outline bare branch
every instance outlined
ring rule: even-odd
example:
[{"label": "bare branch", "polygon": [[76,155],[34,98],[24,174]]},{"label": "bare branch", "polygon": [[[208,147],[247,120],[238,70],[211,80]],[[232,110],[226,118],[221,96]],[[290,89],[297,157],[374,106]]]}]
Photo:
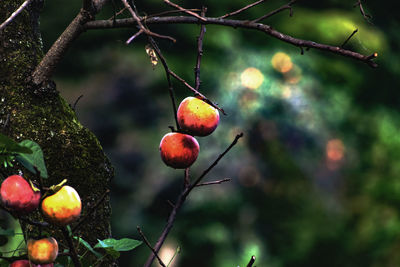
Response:
[{"label": "bare branch", "polygon": [[32,74],[32,81],[35,86],[42,86],[43,83],[48,81],[54,72],[56,67],[69,47],[71,46],[74,40],[78,38],[80,34],[84,31],[84,24],[92,19],[93,15],[87,12],[82,9],[69,25],[55,42],[43,58]]},{"label": "bare branch", "polygon": [[141,28],[137,33],[130,37],[126,42],[126,44],[130,44],[133,40],[141,34],[143,33],[143,31]]},{"label": "bare branch", "polygon": [[[203,40],[206,29],[204,24],[202,24],[201,27],[200,33],[198,37],[198,49],[197,60],[196,65],[194,69],[195,75],[195,88],[198,92],[200,85],[201,81],[200,80],[200,70],[201,60],[203,53]],[[207,9],[204,6],[201,13],[201,15],[204,17]]]},{"label": "bare branch", "polygon": [[253,22],[257,22],[261,21],[278,13],[286,9],[289,9],[290,11],[290,15],[291,17],[293,13],[292,9],[292,5],[298,0],[291,0],[288,4],[284,5],[277,9],[273,11],[272,11],[265,15],[257,19],[252,21]]},{"label": "bare branch", "polygon": [[247,266],[248,267],[252,267],[255,262],[256,258],[255,256],[252,256]]},{"label": "bare branch", "polygon": [[218,18],[223,19],[230,16],[238,14],[250,8],[262,3],[266,1],[267,0],[259,0],[240,9],[230,13],[228,13]]},{"label": "bare branch", "polygon": [[154,49],[157,55],[160,59],[166,73],[167,80],[169,89],[169,93],[173,109],[173,112],[176,125],[176,126],[179,131],[180,127],[178,121],[177,115],[177,111],[175,97],[173,88],[170,76],[171,74],[165,59],[163,55],[157,45],[155,41],[149,36],[148,35],[148,39],[150,43]]},{"label": "bare branch", "polygon": [[372,16],[367,14],[366,13],[362,5],[361,0],[359,0],[352,6],[355,7],[359,6],[360,12],[364,18],[368,23],[373,24],[371,21]]},{"label": "bare branch", "polygon": [[231,178],[227,178],[220,180],[216,181],[206,182],[197,184],[196,187],[205,186],[212,185],[221,184],[225,182],[228,182],[232,180]]},{"label": "bare branch", "polygon": [[27,6],[33,1],[31,0],[25,0],[20,7],[11,14],[9,18],[6,19],[0,26],[0,32],[11,22],[12,22],[14,18],[18,16],[25,8]]},{"label": "bare branch", "polygon": [[188,186],[185,186],[172,210],[168,218],[167,223],[164,229],[154,247],[154,251],[149,257],[143,267],[150,267],[154,260],[155,256],[158,252],[163,244],[169,233],[172,228],[178,212],[185,201],[190,192],[196,187],[204,176],[212,169],[216,166],[221,158],[224,157],[243,135],[242,132],[236,136],[234,140],[228,148],[220,155],[218,157],[200,176],[194,183]]},{"label": "bare branch", "polygon": [[143,233],[140,227],[138,226],[137,225],[137,229],[139,233],[142,238],[142,239],[145,243],[150,249],[158,260],[159,264],[164,267],[166,267],[166,266],[158,255],[157,253],[151,245]]},{"label": "bare branch", "polygon": [[230,150],[231,148],[235,146],[239,139],[243,137],[243,133],[237,134],[234,140],[228,148],[221,154],[218,157],[194,182],[189,189],[189,192],[200,183],[200,182],[218,163]]},{"label": "bare branch", "polygon": [[205,20],[203,17],[204,16],[199,16],[198,14],[187,9],[183,8],[178,5],[173,3],[168,0],[164,0],[165,3],[179,10],[188,14],[197,18],[202,21],[206,21]]},{"label": "bare branch", "polygon": [[[154,17],[146,19],[146,24],[196,24],[200,23],[205,24],[221,25],[236,28],[242,28],[251,29],[263,32],[272,37],[295,46],[306,48],[306,50],[311,48],[329,52],[358,60],[367,64],[372,67],[377,67],[377,64],[370,59],[365,55],[352,51],[344,49],[340,47],[323,44],[312,41],[295,38],[280,32],[265,24],[252,22],[241,20],[221,19],[217,18],[207,17],[205,22],[199,20],[195,18],[186,16],[171,16],[167,17]],[[114,25],[111,21],[104,20],[94,21],[86,23],[85,28],[90,29],[119,28],[122,27],[131,27],[136,24],[134,20],[130,19],[118,19]]]},{"label": "bare branch", "polygon": [[198,91],[190,85],[183,79],[172,71],[170,70],[169,69],[169,73],[175,78],[181,82],[195,94],[195,96],[199,97],[200,98],[204,101],[206,102],[215,108],[219,110],[225,115],[226,115],[225,111],[221,108],[219,107],[211,101]]},{"label": "bare branch", "polygon": [[346,39],[340,47],[343,48],[348,42],[358,31],[358,29],[357,29],[355,30],[354,30],[350,36]]},{"label": "bare branch", "polygon": [[173,38],[169,36],[161,35],[153,32],[148,29],[142,24],[142,20],[141,19],[132,8],[127,1],[128,0],[121,0],[125,6],[131,14],[133,18],[136,22],[140,29],[141,30],[146,34],[149,36],[151,36],[164,39],[168,39],[174,42],[176,42],[177,41]]}]

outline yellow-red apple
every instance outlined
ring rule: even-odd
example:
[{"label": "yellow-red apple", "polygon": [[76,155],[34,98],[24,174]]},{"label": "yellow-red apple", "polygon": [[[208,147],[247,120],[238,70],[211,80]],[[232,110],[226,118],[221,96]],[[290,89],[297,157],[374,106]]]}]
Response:
[{"label": "yellow-red apple", "polygon": [[38,207],[40,200],[41,195],[39,191],[34,191],[29,183],[22,177],[18,175],[12,175],[7,178],[2,182],[0,192],[1,200],[6,207],[18,214],[26,214],[33,211]]},{"label": "yellow-red apple", "polygon": [[45,238],[37,240],[33,239],[29,239],[27,242],[28,257],[30,261],[36,264],[49,264],[54,262],[57,257],[58,253],[58,244],[56,240],[52,237],[47,237],[49,238]]},{"label": "yellow-red apple", "polygon": [[76,220],[80,216],[81,212],[81,200],[76,190],[70,186],[65,185],[54,194],[45,198],[42,202],[42,206],[41,206],[43,214],[49,221],[57,225],[64,226]]},{"label": "yellow-red apple", "polygon": [[175,132],[166,134],[162,139],[159,147],[162,160],[167,165],[173,168],[182,169],[187,168],[192,165],[197,158],[200,148],[198,143],[196,139],[189,135]]},{"label": "yellow-red apple", "polygon": [[180,104],[178,108],[177,115],[179,125],[181,129],[192,135],[197,136],[206,136],[210,134],[217,128],[219,121],[219,114],[218,110],[202,100],[195,97],[186,97]]}]

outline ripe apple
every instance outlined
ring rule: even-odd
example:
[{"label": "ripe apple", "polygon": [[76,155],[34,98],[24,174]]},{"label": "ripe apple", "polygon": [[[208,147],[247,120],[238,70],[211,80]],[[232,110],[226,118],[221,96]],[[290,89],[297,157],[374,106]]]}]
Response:
[{"label": "ripe apple", "polygon": [[39,191],[35,192],[32,188],[30,184],[22,177],[18,175],[12,175],[5,179],[1,185],[0,193],[1,199],[4,205],[19,214],[26,214],[31,212],[36,209],[39,205],[41,195]]},{"label": "ripe apple", "polygon": [[187,168],[192,165],[197,158],[200,148],[198,143],[196,139],[189,135],[175,132],[166,134],[162,139],[159,147],[162,160],[167,165],[173,168],[182,169]]},{"label": "ripe apple", "polygon": [[31,267],[31,266],[28,260],[18,260],[16,261],[15,261],[8,266],[10,267]]},{"label": "ripe apple", "polygon": [[58,244],[56,240],[52,237],[47,237],[49,238],[45,238],[37,240],[33,239],[29,239],[27,242],[28,257],[30,261],[36,264],[49,264],[53,262],[54,262],[57,257],[58,253]]},{"label": "ripe apple", "polygon": [[218,110],[202,100],[195,97],[186,97],[180,104],[178,108],[177,115],[179,126],[185,131],[192,135],[197,136],[206,136],[210,134],[217,128],[219,121],[219,114]]},{"label": "ripe apple", "polygon": [[45,198],[42,202],[42,206],[41,206],[43,214],[49,221],[57,225],[64,226],[76,220],[80,216],[82,207],[81,202],[79,195],[75,189],[70,186],[66,185],[54,194]]}]

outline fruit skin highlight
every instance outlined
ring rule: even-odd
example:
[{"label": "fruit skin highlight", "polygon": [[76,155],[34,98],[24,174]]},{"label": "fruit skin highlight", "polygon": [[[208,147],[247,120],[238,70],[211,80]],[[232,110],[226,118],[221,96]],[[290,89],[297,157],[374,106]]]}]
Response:
[{"label": "fruit skin highlight", "polygon": [[58,255],[58,244],[56,240],[52,237],[47,237],[49,238],[38,239],[40,240],[29,239],[27,242],[28,257],[30,261],[36,264],[49,264],[53,262],[54,262]]},{"label": "fruit skin highlight", "polygon": [[49,221],[57,225],[64,226],[76,220],[80,215],[82,206],[81,205],[81,200],[76,190],[70,186],[65,185],[54,194],[50,196],[45,198],[42,202],[42,206],[41,206],[43,214]]},{"label": "fruit skin highlight", "polygon": [[18,214],[27,214],[31,212],[36,209],[39,205],[41,194],[39,191],[35,192],[32,188],[30,184],[22,177],[18,175],[12,175],[7,178],[2,182],[0,192],[1,200],[5,206]]},{"label": "fruit skin highlight", "polygon": [[179,105],[177,113],[178,123],[182,130],[186,131],[190,134],[196,136],[206,136],[212,133],[217,127],[219,123],[219,114],[218,110],[202,100],[195,97],[187,97]]},{"label": "fruit skin highlight", "polygon": [[189,135],[175,132],[166,134],[162,139],[159,147],[162,160],[167,165],[173,168],[179,169],[183,169],[187,168],[193,164],[197,158],[200,148],[198,143],[196,139]]}]

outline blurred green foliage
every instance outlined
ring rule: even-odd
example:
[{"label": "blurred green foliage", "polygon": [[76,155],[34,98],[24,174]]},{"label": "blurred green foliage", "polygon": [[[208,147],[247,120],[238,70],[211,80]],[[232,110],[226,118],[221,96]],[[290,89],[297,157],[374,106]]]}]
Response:
[{"label": "blurred green foliage", "polygon": [[[299,49],[257,32],[209,25],[204,40],[204,52],[201,71],[201,91],[224,108],[229,116],[222,116],[220,126],[212,136],[199,139],[201,150],[199,158],[192,168],[192,178],[197,177],[225,148],[237,133],[243,131],[245,136],[209,175],[207,180],[233,178],[232,182],[194,190],[179,216],[161,254],[171,258],[179,245],[181,249],[175,261],[177,266],[246,266],[252,254],[257,256],[256,265],[269,267],[352,266],[390,267],[400,265],[398,249],[400,245],[400,186],[398,157],[400,152],[399,121],[400,94],[398,89],[400,70],[398,23],[385,7],[370,1],[364,4],[367,13],[373,16],[373,25],[367,23],[351,1],[299,1],[293,8],[293,17],[289,17],[287,10],[265,21],[276,29],[300,38],[339,46],[357,28],[358,32],[345,47],[366,54],[378,53],[379,68],[373,69],[359,62],[325,52],[310,50],[301,55]],[[85,95],[77,106],[77,115],[99,138],[117,171],[112,190],[113,218],[113,233],[115,238],[130,237],[139,239],[135,225],[139,225],[153,244],[161,231],[170,210],[167,200],[174,201],[181,188],[183,172],[163,166],[158,153],[158,142],[174,122],[163,69],[160,65],[153,70],[144,49],[147,41],[142,36],[127,47],[124,43],[137,29],[87,31],[71,48],[58,69],[56,77],[59,91],[72,104],[79,95]],[[156,33],[169,34],[179,41],[175,44],[162,40],[157,40],[171,69],[193,84],[193,69],[197,55],[196,38],[200,29],[198,25],[160,25],[151,27]],[[80,2],[72,2],[59,9],[60,1],[47,1],[41,23],[44,44],[47,49],[79,9]],[[183,6],[196,9],[206,4],[209,16],[219,16],[249,3],[241,0],[179,2]],[[150,252],[144,245],[131,253],[121,254],[121,266],[141,266]],[[243,19],[256,18],[282,5],[286,1],[268,1],[236,17]],[[170,9],[159,0],[136,2],[142,16]],[[286,54],[292,65],[290,71],[281,73],[271,62],[278,52]],[[178,102],[191,93],[183,85],[173,81]],[[98,18],[108,18],[122,6],[115,0],[115,7],[108,5]],[[247,68],[256,68],[262,76],[243,77]],[[260,79],[260,85],[255,88],[246,87],[245,79]]]}]

